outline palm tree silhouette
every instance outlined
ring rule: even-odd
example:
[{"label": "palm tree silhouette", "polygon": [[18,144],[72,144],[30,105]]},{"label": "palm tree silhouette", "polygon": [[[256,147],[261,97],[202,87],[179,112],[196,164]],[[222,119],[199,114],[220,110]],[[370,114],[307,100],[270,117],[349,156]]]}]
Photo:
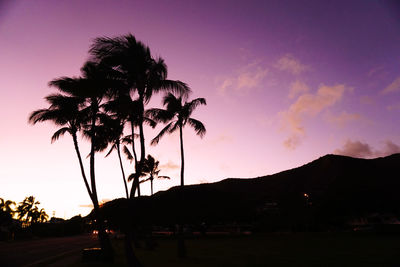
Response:
[{"label": "palm tree silhouette", "polygon": [[128,189],[124,170],[121,157],[121,143],[124,141],[123,134],[125,120],[114,113],[114,115],[101,114],[100,119],[101,125],[96,128],[102,134],[98,134],[98,137],[101,137],[103,139],[98,141],[99,144],[96,150],[99,152],[103,150],[110,144],[111,146],[105,157],[108,157],[116,149],[118,156],[125,190],[126,198],[130,198],[129,197]]},{"label": "palm tree silhouette", "polygon": [[36,222],[35,212],[38,208],[36,207],[41,203],[38,201],[36,201],[35,197],[31,196],[28,197],[26,197],[22,202],[21,201],[17,208],[17,217],[19,220],[23,220],[26,222],[32,222],[32,223]]},{"label": "palm tree silhouette", "polygon": [[[99,130],[100,110],[102,100],[106,97],[111,87],[119,85],[117,80],[109,78],[115,73],[103,65],[98,64],[94,62],[86,62],[81,70],[83,77],[62,77],[54,80],[49,83],[50,86],[54,86],[66,95],[56,94],[56,99],[61,99],[62,106],[50,96],[45,99],[51,104],[49,108],[35,111],[30,116],[29,121],[33,123],[40,121],[50,120],[59,125],[64,126],[53,135],[52,141],[56,140],[62,135],[67,132],[71,134],[73,138],[86,188],[94,206],[94,213],[99,231],[99,240],[105,256],[106,260],[112,260],[113,256],[113,252],[110,241],[106,233],[99,209],[99,205],[96,186],[95,173],[95,152],[105,145],[102,131]],[[90,158],[90,187],[87,181],[77,143],[76,135],[77,131],[82,129],[88,135],[91,143]],[[64,114],[70,109],[71,114]]]},{"label": "palm tree silhouette", "polygon": [[10,215],[13,216],[15,212],[12,207],[13,206],[14,206],[17,204],[13,201],[9,200],[5,200],[2,198],[0,198],[0,210],[1,210]]},{"label": "palm tree silhouette", "polygon": [[87,180],[78,143],[77,134],[80,129],[86,115],[80,110],[84,105],[84,98],[73,96],[68,96],[60,94],[52,94],[44,98],[50,105],[50,107],[45,109],[40,109],[32,112],[29,117],[29,123],[35,124],[39,122],[50,121],[58,126],[62,127],[56,131],[51,138],[51,142],[53,143],[66,133],[70,134],[72,137],[74,146],[78,159],[82,176],[85,186],[92,201],[94,201],[90,187]]},{"label": "palm tree silhouette", "polygon": [[[168,93],[163,99],[163,105],[167,108],[163,109],[151,109],[146,113],[157,121],[168,123],[151,142],[152,145],[158,144],[161,138],[167,133],[172,133],[179,129],[181,158],[181,182],[180,187],[181,203],[183,200],[184,172],[184,157],[183,134],[183,127],[187,125],[191,126],[200,137],[204,136],[206,132],[205,126],[200,121],[190,117],[192,113],[198,105],[206,105],[206,100],[203,98],[197,98],[189,102],[184,101],[184,96],[176,97],[173,93]],[[178,229],[178,257],[186,257],[186,251],[183,236],[182,222],[181,221]],[[181,220],[183,215],[181,213]]]},{"label": "palm tree silhouette", "polygon": [[[90,49],[93,59],[99,61],[111,67],[119,72],[119,77],[125,81],[126,88],[118,88],[119,94],[130,95],[130,91],[138,94],[138,99],[137,125],[139,129],[140,143],[140,160],[135,166],[137,175],[139,175],[144,164],[145,158],[145,139],[143,130],[145,106],[150,100],[153,94],[161,91],[168,92],[174,92],[186,95],[189,91],[188,85],[180,81],[167,80],[167,67],[162,58],[153,59],[149,48],[130,34],[124,36],[112,38],[105,37],[97,38],[94,42]],[[139,187],[139,176],[134,177],[130,197],[134,197],[136,188]],[[132,133],[134,125],[132,123]]]},{"label": "palm tree silhouette", "polygon": [[160,172],[159,165],[159,161],[156,161],[154,157],[153,157],[149,154],[146,159],[146,163],[145,172],[150,176],[140,182],[143,183],[149,181],[150,181],[151,185],[151,195],[153,195],[153,181],[155,178],[162,179],[170,179],[170,177],[168,176],[160,176],[159,173]]},{"label": "palm tree silhouette", "polygon": [[[139,163],[137,157],[135,146],[135,138],[139,137],[139,135],[135,133],[135,128],[139,126],[141,105],[138,100],[134,100],[128,95],[119,95],[108,102],[104,106],[106,111],[113,113],[116,117],[123,118],[127,122],[129,122],[131,130],[131,134],[126,136],[122,139],[125,144],[131,144],[132,154],[126,146],[122,149],[132,163],[133,159],[135,163],[135,174],[140,172],[139,167],[138,169]],[[139,177],[130,176],[134,183],[132,186],[131,194],[133,199],[137,189],[138,196],[142,195],[140,194]],[[153,128],[156,126],[156,122],[153,120],[143,115],[142,121],[148,125]]]}]

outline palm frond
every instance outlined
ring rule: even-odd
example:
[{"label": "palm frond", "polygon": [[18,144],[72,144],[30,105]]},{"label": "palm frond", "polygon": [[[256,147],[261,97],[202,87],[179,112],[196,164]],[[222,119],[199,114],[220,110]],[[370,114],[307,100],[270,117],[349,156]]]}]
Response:
[{"label": "palm frond", "polygon": [[106,157],[108,157],[112,152],[114,150],[117,148],[117,144],[113,144],[108,152],[105,156]]},{"label": "palm frond", "polygon": [[60,136],[63,136],[66,132],[71,133],[71,129],[67,127],[64,127],[60,129],[55,132],[51,138],[51,143],[52,143],[58,140]]},{"label": "palm frond", "polygon": [[[132,144],[133,140],[132,142],[132,135],[127,135],[122,138],[122,142],[125,144]],[[134,138],[136,139],[140,137],[140,135],[138,134],[134,134]]]},{"label": "palm frond", "polygon": [[149,178],[144,179],[139,182],[139,183],[143,183],[151,180],[150,176]]},{"label": "palm frond", "polygon": [[205,98],[197,98],[187,103],[188,105],[188,115],[190,116],[192,114],[193,110],[197,108],[197,106],[202,105],[206,105],[206,101]]},{"label": "palm frond", "polygon": [[124,145],[123,150],[123,152],[126,156],[129,161],[132,162],[134,158],[129,150],[126,146],[127,145]]},{"label": "palm frond", "polygon": [[180,96],[184,99],[187,99],[191,91],[191,90],[187,84],[181,81],[177,80],[164,80],[166,79],[158,81],[158,84],[155,84],[153,91],[156,93],[160,91],[168,92],[176,94]]},{"label": "palm frond", "polygon": [[154,138],[152,139],[151,144],[151,145],[155,145],[159,143],[160,139],[168,132],[170,132],[170,129],[175,127],[177,123],[174,121],[172,122],[171,122],[161,130],[159,134]]},{"label": "palm frond", "polygon": [[154,120],[147,117],[144,117],[143,120],[144,123],[148,124],[151,128],[155,128],[157,124],[158,123]]},{"label": "palm frond", "polygon": [[190,126],[193,127],[197,135],[198,135],[202,138],[205,134],[206,133],[206,129],[203,123],[195,119],[191,118],[190,117],[187,121]]},{"label": "palm frond", "polygon": [[157,122],[161,122],[165,123],[173,118],[175,114],[174,113],[167,110],[157,108],[154,108],[146,110],[145,115],[145,116],[150,118]]}]

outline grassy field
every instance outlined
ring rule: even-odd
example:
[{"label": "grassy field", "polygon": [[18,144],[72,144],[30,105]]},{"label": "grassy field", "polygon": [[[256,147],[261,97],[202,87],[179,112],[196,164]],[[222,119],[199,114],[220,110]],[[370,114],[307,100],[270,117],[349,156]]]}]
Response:
[{"label": "grassy field", "polygon": [[[187,240],[188,257],[182,260],[177,258],[176,243],[175,239],[157,239],[158,247],[152,251],[144,249],[136,249],[137,256],[144,266],[217,266],[327,266],[400,266],[400,235],[387,235],[344,233],[298,233],[296,234],[255,234],[251,236],[225,237],[210,237]],[[117,253],[117,260],[113,266],[125,266],[122,242],[115,241],[115,246]],[[103,266],[96,263],[77,263],[73,266]]]}]

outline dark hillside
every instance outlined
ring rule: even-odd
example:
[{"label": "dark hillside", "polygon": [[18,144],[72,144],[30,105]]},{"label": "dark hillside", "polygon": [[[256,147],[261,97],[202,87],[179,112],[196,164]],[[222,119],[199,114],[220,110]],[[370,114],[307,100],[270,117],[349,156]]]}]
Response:
[{"label": "dark hillside", "polygon": [[[204,221],[211,223],[226,222],[269,222],[273,221],[282,225],[301,224],[305,222],[319,225],[342,224],[353,218],[375,213],[383,214],[387,213],[399,215],[400,191],[400,154],[396,154],[384,158],[370,159],[362,159],[333,155],[327,155],[303,166],[276,174],[257,178],[245,179],[227,179],[214,183],[185,186],[183,207],[187,223],[198,223]],[[157,223],[175,223],[179,205],[178,186],[165,191],[159,192],[152,197],[145,197],[139,200],[140,212],[147,218]]]}]

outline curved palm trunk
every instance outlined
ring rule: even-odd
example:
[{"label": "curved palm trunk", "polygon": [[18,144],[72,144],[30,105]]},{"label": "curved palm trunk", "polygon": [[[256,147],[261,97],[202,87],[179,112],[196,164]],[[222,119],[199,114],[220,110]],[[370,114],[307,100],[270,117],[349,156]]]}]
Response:
[{"label": "curved palm trunk", "polygon": [[115,145],[117,145],[117,150],[120,166],[122,174],[125,189],[126,195],[127,200],[129,197],[128,189],[125,175],[122,162],[121,157],[120,149],[120,145],[119,142]]},{"label": "curved palm trunk", "polygon": [[181,122],[179,126],[180,135],[180,139],[181,161],[181,181],[179,197],[180,197],[180,209],[178,212],[179,214],[178,219],[179,217],[178,228],[178,257],[183,258],[187,257],[186,256],[186,249],[184,240],[183,229],[183,217],[184,213],[183,208],[184,195],[183,197],[184,179],[184,158],[183,139],[183,135],[182,124]]},{"label": "curved palm trunk", "polygon": [[77,138],[77,137],[76,133],[72,133],[73,143],[74,141],[74,147],[79,161],[81,172],[85,185],[85,186],[92,201],[92,202],[94,201],[91,190],[90,189],[85,173],[83,164],[81,156],[79,149]]}]

